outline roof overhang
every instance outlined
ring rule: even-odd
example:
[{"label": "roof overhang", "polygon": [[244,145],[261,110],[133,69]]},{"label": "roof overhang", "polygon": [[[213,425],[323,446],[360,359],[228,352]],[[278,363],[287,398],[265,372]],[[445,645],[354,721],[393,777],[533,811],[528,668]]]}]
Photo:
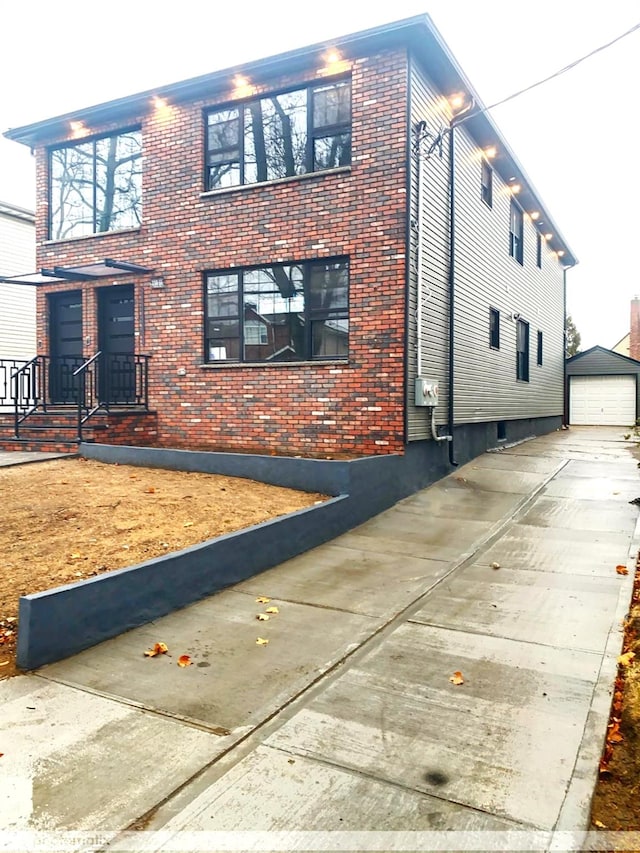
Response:
[{"label": "roof overhang", "polygon": [[7,277],[0,275],[0,282],[13,284],[37,286],[43,286],[57,283],[90,281],[127,274],[133,275],[151,274],[154,270],[139,265],[107,258],[103,261],[77,266],[55,266],[51,269],[43,268],[38,272]]},{"label": "roof overhang", "polygon": [[539,227],[544,221],[543,233],[553,235],[549,240],[552,249],[564,253],[560,259],[563,266],[570,267],[577,263],[577,259],[550,215],[546,206],[491,116],[484,111],[486,107],[458,63],[429,15],[423,14],[298,49],[139,93],[6,131],[3,136],[34,148],[38,146],[69,137],[71,123],[82,122],[86,127],[99,126],[109,122],[138,120],[154,110],[158,97],[169,104],[200,99],[211,101],[228,95],[233,77],[244,76],[256,84],[268,81],[275,76],[319,67],[329,47],[334,48],[346,59],[354,59],[373,49],[404,47],[422,63],[429,76],[445,95],[464,91],[475,101],[475,110],[463,124],[481,148],[497,145],[500,155],[491,163],[508,182],[519,183],[523,189],[516,199],[526,212],[536,211],[540,213]]}]

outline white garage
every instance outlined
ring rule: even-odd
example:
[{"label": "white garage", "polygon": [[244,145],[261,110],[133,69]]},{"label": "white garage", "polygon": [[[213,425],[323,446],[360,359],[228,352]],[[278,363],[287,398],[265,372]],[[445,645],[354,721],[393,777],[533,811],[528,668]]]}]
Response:
[{"label": "white garage", "polygon": [[567,360],[568,404],[569,423],[576,425],[607,425],[628,427],[634,424],[637,418],[638,378],[640,371],[640,362],[605,349],[601,347],[594,347]]},{"label": "white garage", "polygon": [[620,425],[629,426],[634,424],[636,419],[636,376],[574,376],[570,378],[570,423],[577,425]]}]

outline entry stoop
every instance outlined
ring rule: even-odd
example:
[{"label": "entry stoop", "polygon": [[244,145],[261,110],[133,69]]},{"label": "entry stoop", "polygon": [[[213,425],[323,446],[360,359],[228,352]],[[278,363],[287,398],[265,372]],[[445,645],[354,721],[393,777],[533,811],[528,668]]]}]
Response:
[{"label": "entry stoop", "polygon": [[15,437],[14,416],[0,415],[0,449],[7,450],[36,451],[76,453],[80,442],[141,446],[154,446],[157,436],[157,416],[155,412],[133,411],[129,408],[97,413],[83,425],[81,439],[78,433],[77,411],[75,407],[34,413],[19,426],[19,436]]}]

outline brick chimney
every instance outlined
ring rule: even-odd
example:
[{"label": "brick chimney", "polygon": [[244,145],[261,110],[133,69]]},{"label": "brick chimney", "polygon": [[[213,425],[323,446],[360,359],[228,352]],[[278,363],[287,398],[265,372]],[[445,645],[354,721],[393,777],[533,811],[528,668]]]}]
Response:
[{"label": "brick chimney", "polygon": [[634,297],[631,302],[630,321],[630,339],[629,354],[632,359],[640,360],[640,298]]}]

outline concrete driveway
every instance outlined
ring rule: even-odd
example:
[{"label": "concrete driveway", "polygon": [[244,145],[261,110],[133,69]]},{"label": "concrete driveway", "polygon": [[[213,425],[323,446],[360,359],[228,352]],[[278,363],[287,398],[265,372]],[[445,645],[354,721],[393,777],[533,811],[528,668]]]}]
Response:
[{"label": "concrete driveway", "polygon": [[[33,844],[63,838],[66,850],[107,848],[117,850],[361,850],[574,849],[586,828],[622,636],[619,625],[628,607],[638,546],[637,507],[628,502],[640,494],[640,476],[628,442],[613,428],[572,428],[479,458],[347,534],[236,587],[31,675],[0,683],[1,768],[9,781],[0,797],[0,839],[18,845],[28,834]],[[142,652],[159,640],[168,644],[171,657],[145,658]],[[184,669],[175,665],[180,654],[189,654],[195,664]],[[266,622],[255,618],[270,605],[279,608]],[[630,568],[626,578],[614,570],[622,562]]]}]

